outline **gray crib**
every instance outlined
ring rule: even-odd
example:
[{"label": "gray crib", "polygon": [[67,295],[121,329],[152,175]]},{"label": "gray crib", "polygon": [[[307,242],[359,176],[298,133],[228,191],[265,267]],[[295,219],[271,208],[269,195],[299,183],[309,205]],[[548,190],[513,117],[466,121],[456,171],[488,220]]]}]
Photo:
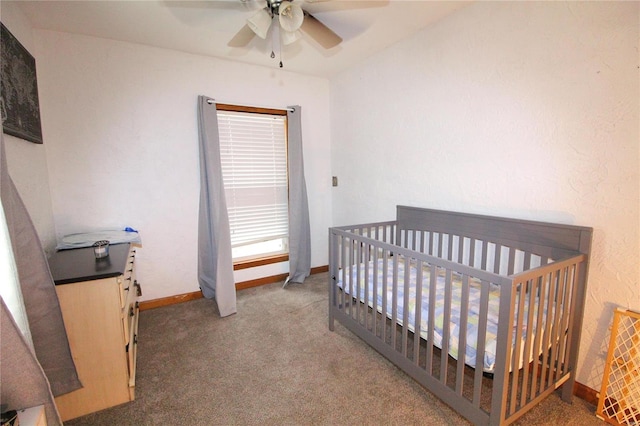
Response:
[{"label": "gray crib", "polygon": [[560,386],[563,400],[569,402],[572,397],[586,290],[586,281],[592,234],[592,228],[493,217],[402,206],[398,206],[396,221],[330,228],[329,234],[329,327],[332,331],[337,320],[463,416],[475,424],[499,425],[512,423]]}]

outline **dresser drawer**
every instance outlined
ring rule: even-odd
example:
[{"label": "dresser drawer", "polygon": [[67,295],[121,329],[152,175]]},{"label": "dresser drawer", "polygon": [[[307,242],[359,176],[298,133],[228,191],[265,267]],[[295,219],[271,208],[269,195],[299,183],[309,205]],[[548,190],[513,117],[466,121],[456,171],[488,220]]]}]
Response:
[{"label": "dresser drawer", "polygon": [[137,298],[141,293],[141,288],[136,279],[135,262],[135,248],[132,248],[129,254],[126,267],[123,275],[122,286],[122,295],[123,299],[122,306],[122,320],[124,336],[124,345],[126,346],[131,340],[131,334],[132,324],[134,320],[134,312]]},{"label": "dresser drawer", "polygon": [[137,341],[139,317],[139,306],[138,302],[135,302],[130,332],[131,338],[129,345],[127,347],[127,361],[129,376],[129,391],[131,400],[135,399],[135,382],[137,359]]},{"label": "dresser drawer", "polygon": [[124,310],[127,305],[128,300],[130,300],[132,293],[133,288],[133,284],[135,280],[135,256],[136,250],[132,247],[129,252],[123,274],[119,281],[121,295],[120,299],[121,307]]}]

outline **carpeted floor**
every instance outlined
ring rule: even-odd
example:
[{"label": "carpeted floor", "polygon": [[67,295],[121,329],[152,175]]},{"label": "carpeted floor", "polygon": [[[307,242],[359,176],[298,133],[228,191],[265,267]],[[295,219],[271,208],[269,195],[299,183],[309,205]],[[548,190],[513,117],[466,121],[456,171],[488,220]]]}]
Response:
[{"label": "carpeted floor", "polygon": [[[466,421],[339,324],[334,333],[327,329],[327,273],[312,275],[304,284],[291,284],[284,290],[279,283],[238,292],[238,314],[220,319],[215,302],[203,299],[141,312],[138,337],[138,358],[135,401],[69,421],[67,425],[341,425],[468,425]],[[564,403],[555,393],[522,418],[517,424],[526,425],[557,424],[583,426],[603,424],[594,415],[595,407],[576,397],[572,404]]]}]

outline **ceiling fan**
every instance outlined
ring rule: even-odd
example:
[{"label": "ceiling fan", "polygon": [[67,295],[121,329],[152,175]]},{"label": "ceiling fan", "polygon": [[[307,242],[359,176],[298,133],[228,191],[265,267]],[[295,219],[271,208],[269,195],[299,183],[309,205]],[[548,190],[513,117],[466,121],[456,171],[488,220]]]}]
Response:
[{"label": "ceiling fan", "polygon": [[285,45],[291,44],[301,37],[301,31],[304,32],[326,49],[331,49],[342,42],[342,38],[304,9],[300,4],[305,2],[310,3],[327,0],[306,0],[302,1],[292,0],[239,0],[246,9],[252,10],[259,9],[256,13],[247,19],[247,23],[227,44],[231,47],[244,47],[256,36],[266,40],[270,30],[279,32],[279,42]]}]

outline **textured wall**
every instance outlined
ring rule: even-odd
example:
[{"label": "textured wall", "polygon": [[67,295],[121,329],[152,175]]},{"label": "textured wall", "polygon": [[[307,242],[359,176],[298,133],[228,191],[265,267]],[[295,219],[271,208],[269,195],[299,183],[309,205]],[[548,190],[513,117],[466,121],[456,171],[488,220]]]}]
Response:
[{"label": "textured wall", "polygon": [[[52,211],[46,154],[44,145],[36,144],[5,134],[4,137],[10,175],[30,213],[31,218],[45,249],[50,252],[54,249],[56,243],[55,228]],[[35,56],[33,35],[30,25],[20,10],[12,3],[1,3],[0,8],[0,17],[2,22],[9,30],[31,54]],[[39,64],[36,60],[36,70],[39,75]],[[46,134],[43,143],[47,143]]]},{"label": "textured wall", "polygon": [[638,44],[639,3],[635,2],[478,2],[386,50],[332,80],[332,168],[341,185],[333,190],[333,217],[336,225],[394,218],[396,204],[401,204],[590,226],[594,228],[593,250],[577,380],[599,390],[613,306],[640,309],[640,182]]},{"label": "textured wall", "polygon": [[[143,247],[139,252],[139,273],[145,300],[197,291],[196,263],[199,174],[197,116],[197,96],[201,94],[217,98],[220,102],[282,107],[299,103],[303,109],[302,129],[306,160],[305,169],[311,209],[313,266],[326,264],[327,252],[326,232],[331,216],[329,133],[329,84],[327,80],[292,74],[278,69],[256,67],[172,51],[96,38],[46,31],[36,31],[41,101],[44,113],[43,130],[47,138],[46,148],[54,214],[58,235],[102,228],[131,226],[141,232]],[[240,281],[287,272],[289,267],[287,263],[239,271],[235,280]]]}]

